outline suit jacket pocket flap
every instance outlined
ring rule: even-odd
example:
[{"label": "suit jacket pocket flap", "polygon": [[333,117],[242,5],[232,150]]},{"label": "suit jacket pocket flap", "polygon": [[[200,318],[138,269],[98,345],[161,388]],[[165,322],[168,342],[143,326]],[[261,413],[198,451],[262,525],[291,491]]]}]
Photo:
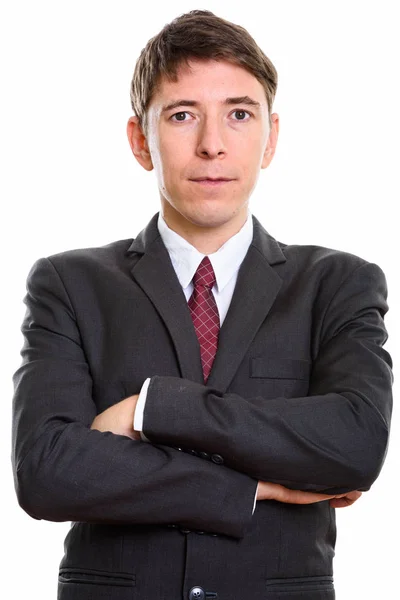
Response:
[{"label": "suit jacket pocket flap", "polygon": [[59,571],[59,583],[77,583],[119,586],[128,586],[130,587],[135,585],[136,581],[135,575],[124,573],[113,573],[90,569],[72,568],[61,568]]},{"label": "suit jacket pocket flap", "polygon": [[287,359],[264,356],[262,357],[254,357],[251,359],[250,370],[250,376],[255,377],[277,379],[293,379],[308,380],[311,367],[311,361],[300,359]]}]

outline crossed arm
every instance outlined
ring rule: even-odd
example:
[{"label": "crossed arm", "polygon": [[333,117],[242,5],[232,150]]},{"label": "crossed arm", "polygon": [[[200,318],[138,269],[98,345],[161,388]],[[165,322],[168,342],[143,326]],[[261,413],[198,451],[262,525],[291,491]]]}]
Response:
[{"label": "crossed arm", "polygon": [[[51,260],[42,258],[33,267],[27,281],[26,314],[22,329],[25,339],[22,364],[14,376],[12,459],[17,496],[23,509],[34,518],[61,521],[152,524],[180,523],[185,526],[241,538],[251,520],[251,509],[259,480],[257,499],[299,503],[329,500],[332,506],[345,506],[357,499],[362,491],[368,488],[379,473],[386,452],[391,406],[390,356],[381,348],[386,339],[383,316],[387,309],[385,280],[381,271],[373,264],[364,265],[353,275],[351,289],[343,285],[331,302],[321,335],[321,352],[315,362],[309,397],[260,401],[260,397],[247,399],[232,394],[218,395],[217,391],[187,380],[170,377],[152,377],[145,411],[144,432],[152,443],[132,442],[136,435],[132,427],[137,396],[130,396],[98,415],[93,396],[93,384],[74,309],[64,284]],[[176,450],[176,446],[209,450],[206,444],[219,446],[227,458],[223,467]],[[274,439],[273,445],[262,442]]]},{"label": "crossed arm", "polygon": [[[314,359],[308,395],[303,397],[269,399],[266,403],[261,397],[245,398],[233,393],[225,393],[185,379],[153,376],[149,385],[144,418],[144,433],[152,442],[184,447],[224,455],[226,466],[259,480],[257,500],[272,499],[297,503],[306,503],[329,499],[333,506],[343,506],[359,497],[357,492],[368,490],[380,471],[386,454],[391,410],[391,358],[383,348],[387,335],[382,318],[387,310],[385,277],[379,267],[371,263],[362,263],[350,273],[332,297],[321,327],[318,355]],[[132,396],[125,401],[130,407],[127,425],[130,429],[138,396]],[[102,419],[107,429],[107,415],[94,422],[95,428]]]},{"label": "crossed arm", "polygon": [[[275,483],[259,481],[257,491],[257,501],[268,500],[275,500],[280,502],[298,504],[309,504],[317,502],[329,500],[330,505],[334,508],[339,508],[352,505],[355,501],[361,497],[362,492],[356,490],[340,494],[331,495],[290,489]],[[118,435],[123,435],[139,442],[141,441],[140,432],[134,430],[133,425],[136,406],[139,395],[137,394],[129,397],[110,407],[95,417],[95,418],[90,428],[103,432],[108,431]]]}]

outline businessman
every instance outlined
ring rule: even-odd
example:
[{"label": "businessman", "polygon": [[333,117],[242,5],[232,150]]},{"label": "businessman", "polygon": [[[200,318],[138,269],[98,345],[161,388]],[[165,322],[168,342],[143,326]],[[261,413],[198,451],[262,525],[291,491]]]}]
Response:
[{"label": "businessman", "polygon": [[249,200],[260,173],[275,156],[280,118],[272,110],[277,84],[276,69],[245,29],[205,11],[192,11],[176,19],[148,42],[137,61],[130,91],[134,115],[128,120],[128,139],[135,158],[145,170],[155,170],[161,207],[137,237],[99,247],[68,251],[37,260],[28,274],[22,364],[14,375],[13,432],[13,466],[18,502],[32,518],[72,522],[59,570],[58,600],[206,599],[233,600],[334,600],[332,563],[335,544],[335,509],[354,503],[377,479],[386,455],[391,415],[392,362],[384,347],[387,337],[384,320],[388,307],[385,276],[378,266],[352,254],[317,246],[286,245],[276,241],[250,211]]}]

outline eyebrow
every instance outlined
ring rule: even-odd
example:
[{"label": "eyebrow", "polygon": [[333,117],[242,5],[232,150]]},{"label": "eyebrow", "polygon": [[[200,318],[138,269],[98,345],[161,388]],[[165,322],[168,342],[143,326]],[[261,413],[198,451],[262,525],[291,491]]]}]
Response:
[{"label": "eyebrow", "polygon": [[[223,104],[226,105],[236,105],[240,104],[250,106],[259,109],[261,108],[261,104],[253,99],[246,95],[245,96],[233,97],[226,98]],[[201,104],[197,101],[186,99],[180,99],[163,106],[161,112],[163,113],[178,107],[189,106],[197,107]]]}]

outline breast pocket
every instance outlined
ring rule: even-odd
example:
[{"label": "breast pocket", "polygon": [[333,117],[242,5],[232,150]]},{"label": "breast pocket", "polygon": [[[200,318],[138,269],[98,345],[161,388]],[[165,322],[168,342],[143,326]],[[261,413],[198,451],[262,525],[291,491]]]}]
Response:
[{"label": "breast pocket", "polygon": [[250,376],[271,379],[295,379],[308,381],[311,368],[311,361],[300,359],[285,359],[266,356],[262,357],[252,357],[250,365]]},{"label": "breast pocket", "polygon": [[304,359],[290,359],[267,356],[251,357],[250,364],[250,381],[257,383],[261,393],[268,397],[272,398],[280,396],[289,397],[303,396],[307,395],[309,387],[309,381],[312,365],[311,361]]}]

